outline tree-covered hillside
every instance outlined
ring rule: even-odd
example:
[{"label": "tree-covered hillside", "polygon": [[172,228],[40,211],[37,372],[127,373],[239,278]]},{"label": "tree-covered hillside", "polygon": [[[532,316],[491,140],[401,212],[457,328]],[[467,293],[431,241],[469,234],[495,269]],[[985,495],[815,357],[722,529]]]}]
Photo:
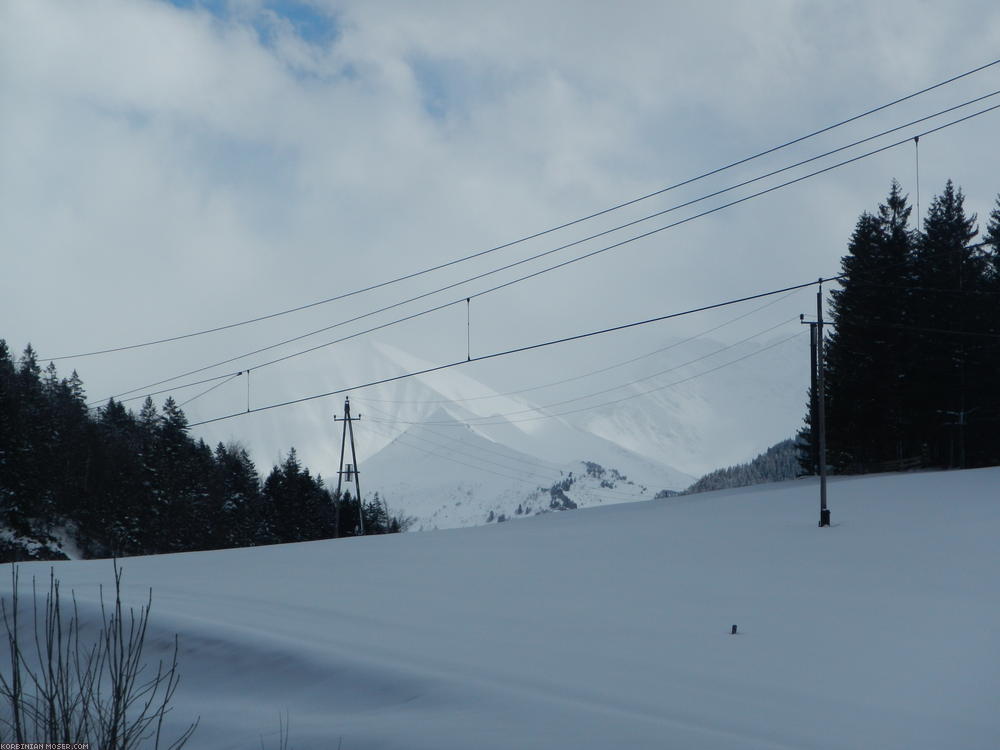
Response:
[{"label": "tree-covered hillside", "polygon": [[749,462],[715,470],[703,476],[685,490],[684,494],[691,494],[709,491],[792,479],[802,473],[799,464],[800,449],[795,439],[787,439],[769,448]]},{"label": "tree-covered hillside", "polygon": [[[360,525],[358,505],[346,492],[336,503],[321,479],[299,463],[294,447],[263,481],[245,449],[238,445],[210,446],[189,436],[187,417],[170,397],[159,409],[148,397],[137,415],[113,399],[96,411],[87,408],[83,385],[76,373],[61,379],[52,363],[43,371],[30,344],[17,362],[0,338],[0,561],[63,558],[71,547],[83,557],[121,556],[258,545],[356,535]],[[363,506],[365,533],[384,533],[401,529],[399,519],[390,519],[377,496]]]}]

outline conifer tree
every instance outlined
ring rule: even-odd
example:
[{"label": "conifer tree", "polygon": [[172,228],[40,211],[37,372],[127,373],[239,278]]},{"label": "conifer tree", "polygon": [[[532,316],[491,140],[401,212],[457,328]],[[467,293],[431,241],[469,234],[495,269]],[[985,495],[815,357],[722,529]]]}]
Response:
[{"label": "conifer tree", "polygon": [[320,479],[314,479],[308,469],[303,469],[299,463],[296,451],[292,447],[284,463],[274,468],[265,482],[263,491],[270,518],[270,530],[278,542],[305,541],[334,537],[332,508],[329,497]]},{"label": "conifer tree", "polygon": [[17,440],[15,433],[16,417],[15,412],[18,402],[17,377],[15,363],[5,340],[0,339],[0,522],[9,527],[13,526],[17,500],[16,491],[17,480],[15,476],[18,466],[16,454]]},{"label": "conifer tree", "polygon": [[387,533],[390,525],[390,519],[385,506],[377,491],[369,502],[364,503],[365,519],[365,528],[366,534],[382,534]]},{"label": "conifer tree", "polygon": [[45,429],[45,397],[41,381],[41,371],[34,348],[29,343],[23,352],[18,365],[15,384],[17,395],[13,411],[13,424],[15,469],[12,476],[15,502],[15,530],[26,535],[30,534],[30,524],[44,514],[45,474],[46,457],[42,455]]},{"label": "conifer tree", "polygon": [[972,244],[978,232],[975,215],[965,214],[963,193],[948,181],[941,195],[934,197],[920,233],[911,232],[905,224],[909,211],[896,183],[876,216],[864,214],[859,221],[843,264],[846,276],[832,298],[833,328],[827,351],[827,433],[831,459],[839,470],[875,470],[892,459],[916,457],[925,467],[955,467],[1000,464],[1000,439],[994,426],[1000,419],[1000,402],[995,395],[994,380],[1000,364],[1000,321],[996,312],[1000,293],[1000,199],[992,212],[983,243]]},{"label": "conifer tree", "polygon": [[215,450],[216,478],[217,485],[214,490],[214,501],[216,505],[214,524],[217,542],[220,547],[236,547],[251,546],[256,543],[256,534],[260,511],[260,481],[256,470],[246,450],[238,445],[226,446],[219,442]]},{"label": "conifer tree", "polygon": [[343,490],[339,497],[334,497],[335,513],[335,536],[355,536],[360,529],[360,518],[357,500],[349,490]]},{"label": "conifer tree", "polygon": [[877,214],[864,213],[858,221],[842,264],[844,278],[839,281],[841,289],[831,292],[831,333],[827,336],[826,353],[827,444],[829,462],[839,470],[877,468],[878,463],[902,457],[916,448],[906,442],[906,418],[902,394],[911,376],[910,343],[904,327],[909,316],[908,282],[910,278],[913,237],[907,222],[911,211],[897,181],[893,181],[887,201],[879,206]]},{"label": "conifer tree", "polygon": [[75,370],[70,378],[58,380],[48,397],[48,412],[53,438],[50,448],[51,462],[48,468],[49,483],[54,501],[52,522],[61,525],[72,518],[76,511],[85,501],[84,495],[89,453],[89,418],[82,384]]},{"label": "conifer tree", "polygon": [[996,376],[1000,369],[1000,196],[998,196],[988,219],[980,247],[975,250],[976,267],[978,275],[966,297],[966,322],[974,336],[966,336],[964,344],[967,412],[962,426],[958,427],[964,434],[959,436],[963,443],[965,466],[1000,465],[1000,432],[996,429],[1000,421],[1000,399],[997,395]]},{"label": "conifer tree", "polygon": [[163,404],[159,436],[156,446],[157,482],[153,508],[153,527],[156,536],[149,540],[157,551],[180,551],[199,548],[206,543],[203,537],[204,528],[200,521],[208,495],[207,476],[213,469],[211,451],[204,442],[194,443],[189,436],[187,417],[171,396]]},{"label": "conifer tree", "polygon": [[120,402],[111,399],[99,412],[98,421],[94,426],[91,453],[89,503],[79,517],[84,537],[85,552],[94,556],[116,555],[122,556],[146,553],[145,532],[148,525],[148,503],[143,502],[146,489],[139,459],[137,432],[135,420]]},{"label": "conifer tree", "polygon": [[978,325],[974,308],[969,302],[977,292],[982,291],[985,268],[982,255],[968,246],[978,232],[975,215],[967,216],[964,209],[964,195],[948,180],[943,193],[932,200],[914,256],[913,291],[910,323],[913,327],[913,358],[920,358],[918,374],[907,391],[908,400],[906,407],[916,418],[913,433],[922,443],[929,465],[958,466],[966,463],[963,456],[966,434],[960,425],[966,421],[970,407],[969,333],[974,333]]},{"label": "conifer tree", "polygon": [[[989,292],[994,295],[1000,292],[1000,195],[998,195],[993,209],[990,214],[988,223],[983,237],[986,247],[985,251],[987,283]],[[992,315],[993,323],[1000,316]]]}]

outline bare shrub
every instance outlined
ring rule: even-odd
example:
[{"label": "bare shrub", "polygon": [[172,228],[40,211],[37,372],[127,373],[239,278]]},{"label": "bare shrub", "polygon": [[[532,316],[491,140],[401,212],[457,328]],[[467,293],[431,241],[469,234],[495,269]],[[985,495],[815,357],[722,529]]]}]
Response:
[{"label": "bare shrub", "polygon": [[70,613],[64,612],[59,582],[51,570],[48,590],[40,612],[41,596],[32,580],[31,631],[23,621],[19,591],[19,571],[13,567],[11,599],[0,601],[0,608],[9,646],[10,666],[0,671],[0,741],[18,742],[87,743],[102,750],[136,750],[146,748],[180,750],[195,731],[198,719],[168,745],[162,736],[163,724],[179,682],[177,635],[169,661],[158,660],[154,670],[143,658],[153,592],[142,607],[124,609],[121,600],[121,569],[115,564],[115,601],[108,607],[101,588],[99,629],[92,641],[80,638],[87,625],[80,618],[74,594]]}]

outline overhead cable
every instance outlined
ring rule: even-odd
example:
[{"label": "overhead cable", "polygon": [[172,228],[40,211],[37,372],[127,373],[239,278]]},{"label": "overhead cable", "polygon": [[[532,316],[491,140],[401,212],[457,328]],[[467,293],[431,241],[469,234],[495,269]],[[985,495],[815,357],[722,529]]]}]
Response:
[{"label": "overhead cable", "polygon": [[[511,419],[505,418],[501,421],[492,422],[488,421],[479,421],[471,424],[475,426],[484,426],[523,423],[561,417],[614,405],[695,380],[764,353],[795,339],[805,335],[805,331],[800,331],[740,357],[723,363],[709,369],[669,383],[657,386],[646,391],[634,393],[623,397],[601,403],[564,411],[552,413],[543,413],[539,416]],[[424,424],[437,425],[435,424],[447,425],[452,423],[440,423],[430,422]],[[499,418],[505,415],[494,415]]]},{"label": "overhead cable", "polygon": [[655,350],[598,369],[559,380],[506,392],[469,397],[460,397],[452,399],[380,399],[368,397],[362,397],[357,400],[374,409],[373,403],[392,404],[420,403],[425,404],[463,403],[512,396],[565,384],[614,370],[671,350],[698,339],[781,302],[797,292],[793,292],[766,303],[745,313],[730,318],[719,324]]},{"label": "overhead cable", "polygon": [[[717,348],[711,352],[633,380],[586,394],[551,403],[510,412],[492,414],[482,417],[469,418],[461,423],[471,425],[498,424],[487,420],[501,419],[508,421],[520,421],[509,419],[514,416],[542,412],[546,417],[553,416],[546,413],[553,408],[592,398],[636,385],[705,360],[746,343],[753,339],[794,322],[801,320],[797,315],[777,324],[764,329],[733,343]],[[659,390],[660,386],[649,390],[629,395],[625,400],[644,395]],[[448,423],[425,421],[411,424],[435,425]],[[746,356],[752,356],[771,347],[769,346]],[[745,356],[732,362],[742,361]]]},{"label": "overhead cable", "polygon": [[243,412],[239,412],[191,423],[192,427],[216,422],[248,414],[292,405],[304,402],[431,373],[473,363],[512,355],[646,325],[770,296],[829,282],[841,278],[841,275],[795,285],[674,313],[547,341],[496,352],[467,359],[429,367],[395,376],[389,377],[335,390],[253,408]]},{"label": "overhead cable", "polygon": [[[566,260],[486,289],[355,333],[253,366],[253,370],[268,366],[352,339],[462,303],[471,298],[483,296],[665,231],[726,209],[900,146],[909,142],[907,138],[858,155],[684,218]],[[114,398],[128,395],[209,370],[316,333],[312,332],[255,351],[234,357],[117,394]],[[505,266],[394,305],[338,323],[319,330],[327,330],[442,291],[551,253],[564,248],[557,248],[528,259]],[[920,135],[925,136],[999,109],[999,104],[987,108],[930,129]],[[194,383],[175,387],[185,387],[227,377],[236,373],[227,373]]]},{"label": "overhead cable", "polygon": [[214,333],[286,315],[341,300],[424,275],[532,240],[587,221],[638,203],[747,163],[861,119],[959,80],[1000,64],[1000,58],[972,69],[809,133],[711,170],[638,197],[508,242],[433,266],[361,288],[309,303],[236,322],[191,332],[128,345],[112,347],[69,355],[40,358],[52,361],[93,356],[152,346]]}]

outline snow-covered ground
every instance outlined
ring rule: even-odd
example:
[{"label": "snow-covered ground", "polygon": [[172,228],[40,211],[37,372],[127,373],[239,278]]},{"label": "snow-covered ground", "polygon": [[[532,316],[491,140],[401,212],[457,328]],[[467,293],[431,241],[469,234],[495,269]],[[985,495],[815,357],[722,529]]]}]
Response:
[{"label": "snow-covered ground", "polygon": [[[482,527],[230,551],[128,559],[124,563],[127,594],[138,601],[153,587],[153,642],[166,646],[170,632],[180,632],[182,680],[172,717],[176,722],[201,714],[201,725],[189,748],[235,748],[277,747],[278,714],[289,711],[292,748],[367,750],[690,748],[707,749],[995,749],[1000,741],[1000,578],[997,574],[1000,528],[999,469],[845,479],[830,484],[834,527],[819,530],[816,484],[804,481],[558,513]],[[99,583],[112,581],[109,561],[57,562],[56,573],[89,611]],[[22,565],[22,579],[47,576],[48,564]]]}]

